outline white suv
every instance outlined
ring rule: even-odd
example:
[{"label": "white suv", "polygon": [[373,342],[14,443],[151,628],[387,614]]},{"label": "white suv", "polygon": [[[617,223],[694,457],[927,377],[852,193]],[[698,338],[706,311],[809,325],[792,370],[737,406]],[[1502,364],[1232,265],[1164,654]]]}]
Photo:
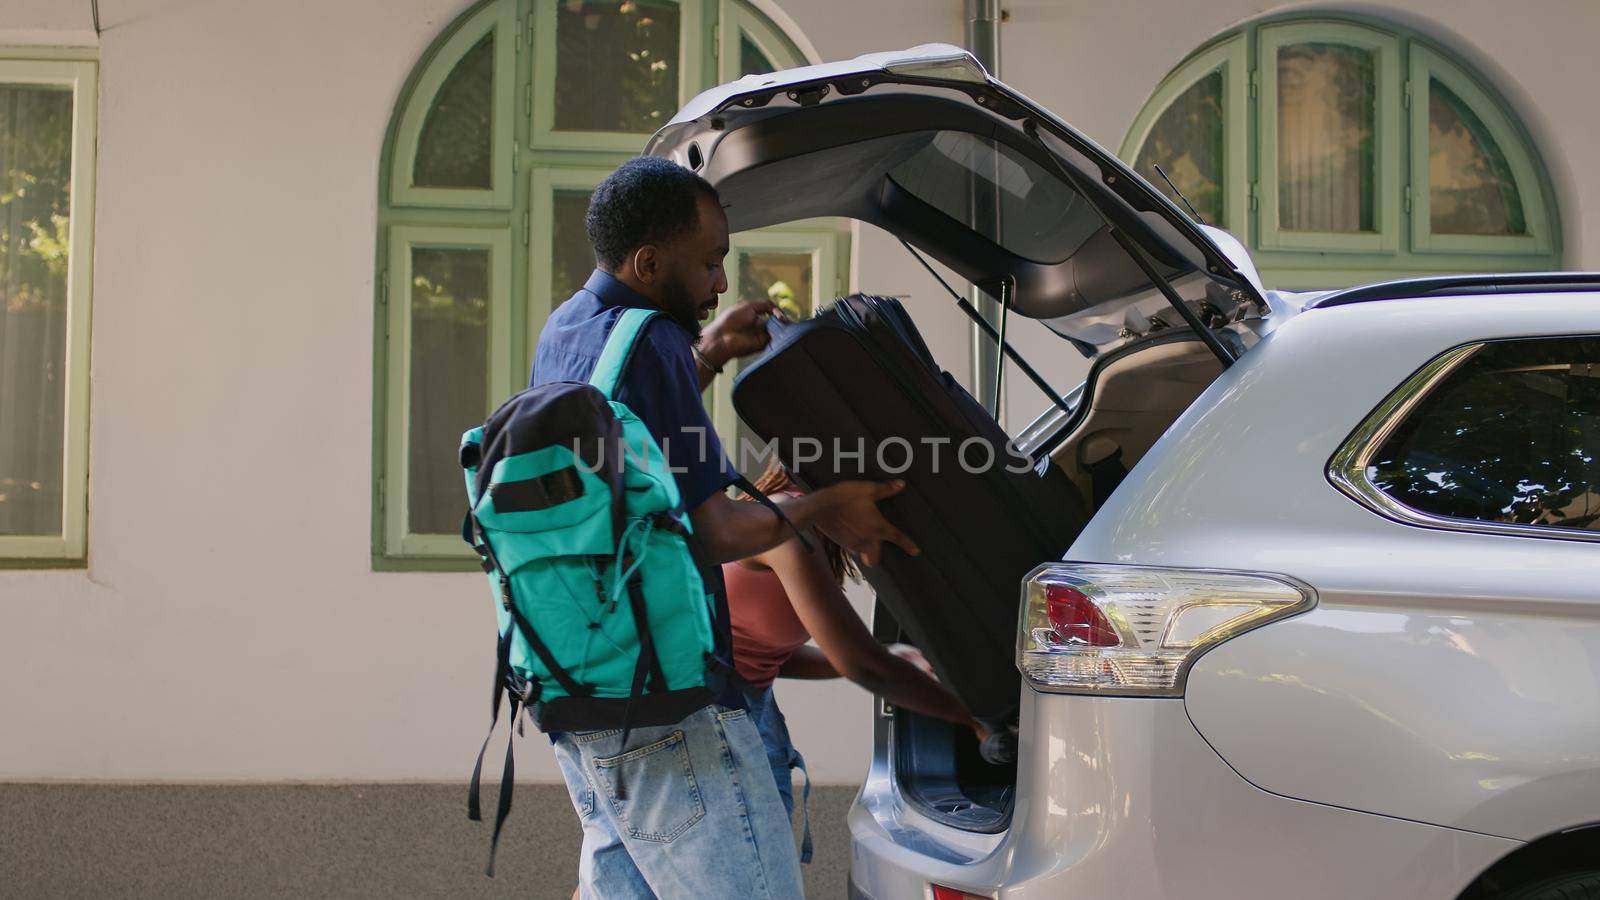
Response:
[{"label": "white suv", "polygon": [[[987,764],[967,734],[902,710],[879,714],[872,771],[852,811],[852,895],[869,898],[1056,897],[1313,898],[1600,897],[1600,517],[1600,276],[1565,273],[1422,279],[1317,295],[1266,291],[1238,242],[1195,223],[1114,158],[946,45],[743,79],[695,98],[648,148],[700,171],[722,191],[735,230],[819,215],[850,215],[886,228],[977,284],[992,285],[1010,312],[1039,320],[1093,361],[1087,381],[1017,438],[1025,452],[1066,472],[1095,512],[1062,561],[1045,560],[1022,580],[1015,653],[997,665],[1022,676],[1016,768]],[[880,608],[879,633],[900,633]]]}]

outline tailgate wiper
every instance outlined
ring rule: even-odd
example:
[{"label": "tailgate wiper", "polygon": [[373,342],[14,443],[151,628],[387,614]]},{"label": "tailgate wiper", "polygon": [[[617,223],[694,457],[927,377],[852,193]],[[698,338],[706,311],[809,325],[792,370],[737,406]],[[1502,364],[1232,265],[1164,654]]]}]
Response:
[{"label": "tailgate wiper", "polygon": [[1071,187],[1093,208],[1110,236],[1117,242],[1226,369],[1236,360],[1235,356],[1200,319],[1197,313],[1188,306],[1166,278],[1161,275],[1142,247],[1115,225],[1093,199],[1093,195],[1082,182],[1081,176],[1068,168],[1044,140],[1036,121],[1029,119],[1024,125],[1024,132],[1037,143]]},{"label": "tailgate wiper", "polygon": [[[1071,413],[1071,408],[1066,402],[1004,339],[967,299],[951,287],[948,283],[914,247],[902,237],[896,237],[907,250],[938,282],[955,300],[958,308],[974,322],[990,340],[994,340],[1003,352],[1003,358],[1009,357],[1018,367],[1051,401],[1053,405]],[[1002,296],[1002,315],[1004,315],[1004,296]],[[999,384],[997,380],[997,397]]]}]

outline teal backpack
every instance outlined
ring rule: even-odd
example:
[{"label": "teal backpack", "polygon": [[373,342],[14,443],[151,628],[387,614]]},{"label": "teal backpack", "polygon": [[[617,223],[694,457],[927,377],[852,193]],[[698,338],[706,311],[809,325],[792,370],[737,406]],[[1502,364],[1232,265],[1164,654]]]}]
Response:
[{"label": "teal backpack", "polygon": [[[675,481],[648,427],[627,406],[613,399],[640,334],[658,310],[624,309],[611,331],[588,383],[556,382],[529,388],[510,398],[481,426],[464,433],[460,449],[469,503],[462,536],[478,553],[496,603],[498,642],[490,731],[474,765],[468,800],[468,818],[480,821],[479,788],[482,761],[505,695],[513,724],[524,706],[544,733],[621,729],[625,739],[631,727],[673,724],[710,703],[737,678],[732,673],[727,607],[719,568],[704,563]],[[514,769],[509,737],[488,870],[510,803]],[[740,477],[734,484],[778,510]]]}]

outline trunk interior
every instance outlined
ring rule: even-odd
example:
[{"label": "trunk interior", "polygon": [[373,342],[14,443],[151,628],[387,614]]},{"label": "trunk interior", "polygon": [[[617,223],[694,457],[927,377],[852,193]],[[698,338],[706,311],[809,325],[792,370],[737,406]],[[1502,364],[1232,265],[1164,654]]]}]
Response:
[{"label": "trunk interior", "polygon": [[[1047,415],[1019,442],[1037,458],[1046,456],[1076,484],[1089,510],[1096,510],[1120,481],[1174,421],[1222,371],[1219,361],[1192,332],[1176,330],[1153,335],[1096,360],[1072,411]],[[970,730],[903,709],[886,710],[880,705],[880,713],[890,716],[889,764],[904,799],[924,814],[946,825],[982,833],[999,832],[1008,826],[1014,796],[1016,765],[992,766],[979,755],[978,742]],[[881,641],[911,641],[881,602],[874,613],[874,633]]]}]

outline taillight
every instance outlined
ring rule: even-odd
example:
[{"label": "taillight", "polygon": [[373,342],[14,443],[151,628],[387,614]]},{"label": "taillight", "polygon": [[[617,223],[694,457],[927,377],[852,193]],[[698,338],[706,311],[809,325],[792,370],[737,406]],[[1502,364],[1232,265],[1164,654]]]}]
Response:
[{"label": "taillight", "polygon": [[1024,582],[1018,641],[1018,667],[1028,682],[1037,689],[1056,692],[1145,696],[1181,696],[1188,667],[1210,647],[1262,624],[1308,609],[1315,603],[1313,589],[1282,576],[1215,570],[1067,563],[1039,566]]},{"label": "taillight", "polygon": [[1046,613],[1052,632],[1046,639],[1058,645],[1077,645],[1095,647],[1118,646],[1120,640],[1114,629],[1091,599],[1075,588],[1065,584],[1045,583],[1044,588]]},{"label": "taillight", "polygon": [[933,900],[991,900],[987,895],[972,894],[967,892],[937,884],[932,884],[932,890]]}]

